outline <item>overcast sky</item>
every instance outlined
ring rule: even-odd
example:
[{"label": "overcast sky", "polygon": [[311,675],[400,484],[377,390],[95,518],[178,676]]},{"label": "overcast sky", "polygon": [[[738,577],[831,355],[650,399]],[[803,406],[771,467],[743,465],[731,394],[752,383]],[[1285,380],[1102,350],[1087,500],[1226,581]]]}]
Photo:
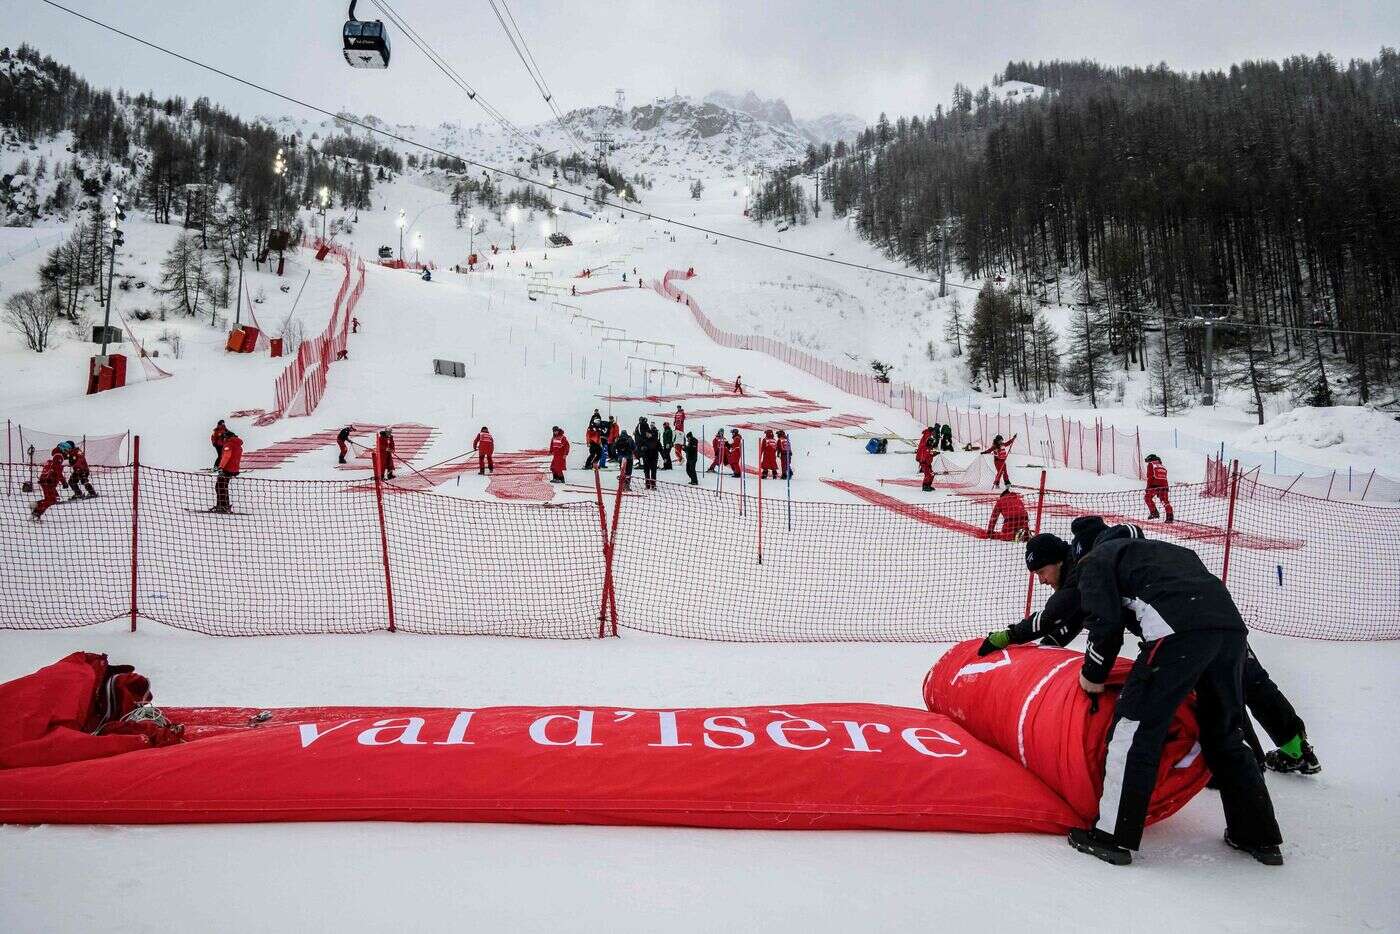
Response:
[{"label": "overcast sky", "polygon": [[[1326,52],[1340,59],[1375,56],[1382,45],[1400,43],[1400,1],[1248,0],[1040,0],[877,0],[873,2],[665,0],[566,2],[511,0],[509,7],[562,109],[613,102],[616,88],[625,88],[629,105],[677,91],[699,97],[717,88],[784,98],[798,118],[844,111],[872,121],[877,114],[927,113],[948,100],[955,81],[978,87],[1013,59],[1092,58],[1111,64],[1167,64],[1189,70],[1227,66],[1238,60]],[[119,0],[63,0],[64,4],[252,80],[296,94],[322,106],[424,125],[450,119],[473,123],[486,117],[396,31],[390,71],[352,70],[342,62],[339,35],[348,4],[334,0]],[[29,43],[73,67],[94,84],[210,98],[247,115],[288,113],[293,107],[118,38],[34,0],[0,0],[7,44]],[[392,0],[395,8],[487,99],[520,125],[544,120],[549,113],[485,0]],[[371,0],[360,0],[358,18],[380,18]]]}]

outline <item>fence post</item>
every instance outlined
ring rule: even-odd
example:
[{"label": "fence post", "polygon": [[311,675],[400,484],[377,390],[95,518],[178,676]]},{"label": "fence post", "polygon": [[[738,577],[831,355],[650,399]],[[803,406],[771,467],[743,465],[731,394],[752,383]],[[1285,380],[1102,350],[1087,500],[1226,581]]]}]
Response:
[{"label": "fence post", "polygon": [[138,552],[140,452],[140,436],[134,436],[132,452],[133,460],[132,491],[132,515],[130,603],[129,607],[130,617],[130,631],[135,632],[137,628]]},{"label": "fence post", "polygon": [[[1041,526],[1045,493],[1047,471],[1042,468],[1040,476],[1038,498],[1036,510],[1034,530],[1033,534],[1039,534]],[[1029,615],[1036,575],[1033,570],[1029,576],[1024,615]]]},{"label": "fence post", "polygon": [[[759,459],[760,467],[760,472],[757,487],[757,563],[761,565],[763,561],[763,496],[762,489],[764,472],[761,468],[762,457],[761,454]],[[760,450],[763,442],[760,440]]]},{"label": "fence post", "polygon": [[386,527],[383,504],[382,475],[383,471],[379,449],[376,445],[372,458],[374,474],[374,484],[381,544],[381,550],[385,580],[386,599],[388,622],[388,631],[392,632],[396,631],[396,624]]},{"label": "fence post", "polygon": [[609,555],[607,589],[607,595],[612,637],[618,637],[618,614],[616,606],[615,585],[615,580],[612,574],[612,560],[615,555],[622,495],[622,485],[620,481],[616,490],[609,541]]},{"label": "fence post", "polygon": [[599,639],[606,637],[606,626],[612,568],[611,547],[599,469],[595,465],[594,472],[595,484],[605,565],[599,615]]},{"label": "fence post", "polygon": [[1227,516],[1226,538],[1221,579],[1224,584],[1227,580],[1233,533],[1233,526],[1239,477],[1238,460],[1232,460],[1230,484],[1229,502]]}]

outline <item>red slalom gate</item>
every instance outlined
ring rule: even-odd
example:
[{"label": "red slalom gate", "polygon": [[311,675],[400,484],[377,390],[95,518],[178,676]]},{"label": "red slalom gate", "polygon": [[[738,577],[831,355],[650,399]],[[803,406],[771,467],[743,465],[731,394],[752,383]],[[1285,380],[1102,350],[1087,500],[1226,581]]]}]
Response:
[{"label": "red slalom gate", "polygon": [[[912,501],[837,480],[832,496],[856,494],[861,501],[790,502],[786,522],[764,522],[745,485],[716,490],[662,482],[655,491],[614,492],[610,517],[600,479],[585,501],[544,504],[463,499],[389,482],[232,479],[232,514],[213,515],[214,477],[147,466],[134,445],[131,466],[92,469],[99,499],[59,504],[37,524],[29,521],[30,495],[0,496],[0,628],[65,628],[140,616],[176,627],[222,635],[395,631],[587,639],[629,628],[682,637],[737,641],[936,641],[966,638],[1022,618],[1026,596],[1022,545],[985,538],[991,494],[959,487]],[[1343,640],[1400,639],[1393,607],[1400,604],[1400,508],[1324,500],[1252,486],[1235,470],[1222,492],[1218,482],[1173,487],[1174,524],[1145,523],[1142,491],[1068,493],[1046,489],[1037,503],[1037,529],[1068,537],[1071,520],[1086,513],[1145,524],[1148,535],[1188,545],[1227,583],[1253,628],[1284,635]],[[85,574],[72,574],[72,555],[81,554]]]}]

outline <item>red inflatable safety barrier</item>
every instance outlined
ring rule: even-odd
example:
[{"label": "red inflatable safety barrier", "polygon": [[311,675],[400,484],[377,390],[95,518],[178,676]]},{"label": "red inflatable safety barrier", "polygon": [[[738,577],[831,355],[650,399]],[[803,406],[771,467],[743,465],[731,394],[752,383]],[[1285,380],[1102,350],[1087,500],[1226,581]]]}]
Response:
[{"label": "red inflatable safety barrier", "polygon": [[[1107,739],[1116,698],[1132,664],[1127,658],[1117,661],[1097,708],[1077,683],[1084,654],[1063,649],[1019,645],[980,658],[976,652],[981,640],[969,640],[952,647],[929,672],[923,686],[927,708],[956,720],[978,739],[1007,754],[1058,793],[1087,825],[1097,817]],[[1196,740],[1198,734],[1192,698],[1178,710],[1162,756],[1157,785],[1149,808],[1148,823],[1159,821],[1176,812],[1204,787],[1209,777]]]},{"label": "red inflatable safety barrier", "polygon": [[[166,709],[166,716],[184,727],[183,741],[171,746],[169,732],[116,737],[88,737],[95,686],[105,683],[92,656],[78,654],[0,688],[0,702],[26,726],[0,735],[0,764],[9,752],[63,730],[63,756],[0,768],[0,821],[18,823],[176,823],[347,820],[458,821],[661,825],[785,829],[882,829],[1060,833],[1085,822],[1051,786],[947,715],[906,708],[854,703],[662,710],[603,707],[399,708],[313,708],[272,710],[266,718],[242,707]],[[122,739],[125,752],[97,744]]]}]

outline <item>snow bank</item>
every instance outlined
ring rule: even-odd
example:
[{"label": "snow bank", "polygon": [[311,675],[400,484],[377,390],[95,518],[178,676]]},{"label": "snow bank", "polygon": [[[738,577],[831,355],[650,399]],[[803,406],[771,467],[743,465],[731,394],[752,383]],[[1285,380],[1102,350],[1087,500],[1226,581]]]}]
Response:
[{"label": "snow bank", "polygon": [[1386,461],[1400,448],[1400,423],[1387,414],[1362,406],[1305,407],[1274,416],[1263,425],[1243,433],[1236,440],[1240,446],[1256,448],[1306,448],[1326,451],[1342,459],[1363,458]]}]

